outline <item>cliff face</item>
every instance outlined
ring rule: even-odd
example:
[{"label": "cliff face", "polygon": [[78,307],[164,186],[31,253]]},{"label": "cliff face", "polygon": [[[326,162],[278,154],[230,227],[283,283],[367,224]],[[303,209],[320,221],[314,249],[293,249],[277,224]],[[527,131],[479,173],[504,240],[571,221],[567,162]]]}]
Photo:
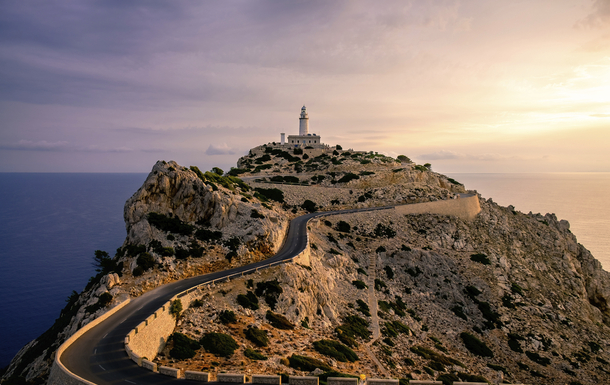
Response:
[{"label": "cliff face", "polygon": [[[287,264],[212,287],[198,302],[184,311],[175,330],[197,340],[209,332],[227,333],[239,343],[231,357],[219,357],[200,348],[192,359],[179,359],[171,354],[173,343],[155,361],[160,364],[188,369],[231,372],[308,374],[312,370],[294,363],[294,354],[320,360],[313,366],[350,374],[383,377],[477,381],[497,379],[501,373],[507,381],[545,384],[568,383],[602,383],[610,381],[610,276],[569,231],[569,224],[552,215],[524,214],[480,198],[481,212],[472,220],[430,214],[408,215],[392,210],[333,216],[309,222],[311,254],[309,265]],[[459,183],[424,167],[375,154],[343,151],[291,154],[262,147],[241,159],[230,175],[242,174],[248,185],[219,171],[202,173],[197,167],[185,168],[173,162],[157,162],[142,187],[125,203],[126,240],[114,257],[99,255],[100,272],[78,296],[75,292],[53,328],[21,350],[2,379],[7,383],[19,383],[19,376],[32,383],[44,382],[57,347],[78,329],[105,312],[109,306],[171,281],[249,263],[271,256],[281,244],[290,219],[312,209],[324,210],[417,203],[451,199],[466,190]],[[321,339],[349,345],[359,360],[342,360],[320,348]],[[264,347],[245,337],[247,329],[262,329],[270,342]],[[293,327],[283,329],[270,319],[267,310],[286,318]],[[233,311],[236,320],[225,322],[227,311]],[[268,359],[255,358],[254,349]]]},{"label": "cliff face", "polygon": [[[304,375],[310,372],[287,366],[293,354],[317,359],[336,371],[356,375],[363,373],[375,377],[496,381],[500,375],[508,382],[545,384],[572,383],[590,384],[610,382],[610,334],[607,301],[610,297],[610,276],[570,232],[567,221],[558,221],[554,215],[526,215],[481,199],[482,212],[472,221],[437,215],[401,215],[391,210],[329,217],[311,223],[310,241],[312,246],[311,266],[288,265],[219,286],[202,298],[202,307],[188,309],[177,330],[195,339],[212,331],[232,335],[240,346],[230,359],[215,357],[202,350],[193,359],[171,363],[170,345],[157,362],[183,368]],[[316,348],[316,341],[328,339],[342,342],[343,327],[355,316],[361,318],[372,334],[364,338],[355,337],[359,345],[351,347],[360,360],[343,362]],[[267,347],[257,346],[242,333],[252,326],[264,330],[271,341]],[[294,330],[284,330],[273,327],[266,314],[268,309],[285,316],[296,326]],[[238,296],[249,291],[258,294],[259,309],[253,310],[239,305]],[[260,289],[277,279],[282,291],[271,303]],[[269,359],[262,361],[244,359],[245,349],[255,349]],[[220,319],[221,310],[235,311],[236,323],[225,325]],[[210,366],[211,361],[219,361],[219,367]]]}]

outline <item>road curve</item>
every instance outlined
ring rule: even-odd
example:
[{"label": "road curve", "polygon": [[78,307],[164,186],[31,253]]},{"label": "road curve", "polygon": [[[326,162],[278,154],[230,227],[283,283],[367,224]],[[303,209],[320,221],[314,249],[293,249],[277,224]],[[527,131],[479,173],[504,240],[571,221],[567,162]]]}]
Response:
[{"label": "road curve", "polygon": [[70,372],[95,384],[164,384],[184,381],[161,375],[137,366],[127,355],[124,348],[124,339],[127,334],[175,295],[194,286],[231,276],[258,267],[264,268],[273,262],[289,260],[304,250],[307,245],[307,222],[315,217],[370,211],[393,209],[395,206],[380,207],[320,212],[308,214],[293,219],[290,223],[288,233],[280,250],[271,258],[248,265],[186,279],[161,286],[135,299],[107,319],[84,334],[65,350],[59,359]]}]

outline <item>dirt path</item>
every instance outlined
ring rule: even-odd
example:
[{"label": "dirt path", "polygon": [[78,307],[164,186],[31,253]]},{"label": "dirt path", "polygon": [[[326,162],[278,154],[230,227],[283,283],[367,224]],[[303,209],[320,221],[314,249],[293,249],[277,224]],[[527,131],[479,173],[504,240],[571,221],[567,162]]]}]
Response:
[{"label": "dirt path", "polygon": [[369,296],[368,301],[371,314],[372,322],[371,326],[372,330],[372,339],[365,345],[365,349],[370,358],[376,364],[380,371],[384,376],[389,377],[389,374],[385,368],[374,354],[371,349],[372,344],[376,342],[381,337],[380,330],[378,312],[378,304],[375,291],[376,265],[377,253],[372,253],[369,257],[368,278],[368,292]]}]

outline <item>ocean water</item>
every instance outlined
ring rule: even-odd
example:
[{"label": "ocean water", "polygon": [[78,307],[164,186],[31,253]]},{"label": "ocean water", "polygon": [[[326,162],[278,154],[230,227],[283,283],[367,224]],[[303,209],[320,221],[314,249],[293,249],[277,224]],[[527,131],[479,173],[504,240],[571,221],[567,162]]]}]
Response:
[{"label": "ocean water", "polygon": [[[112,256],[125,239],[123,204],[144,182],[147,174],[44,174],[0,173],[0,294],[0,367],[7,365],[20,348],[50,327],[58,316],[72,290],[81,291],[91,276],[95,274],[92,262],[95,249],[107,250]],[[602,263],[606,270],[610,270],[610,207],[606,202],[610,192],[610,173],[586,174],[447,174],[452,178],[505,206],[512,204],[522,212],[554,212],[561,219],[569,219],[573,233]]]},{"label": "ocean water", "polygon": [[575,235],[579,243],[583,244],[602,265],[605,271],[610,271],[610,173],[514,173],[509,174],[499,173],[476,174],[472,173],[448,173],[447,175],[464,184],[468,190],[476,190],[485,198],[492,198],[494,202],[504,206],[512,205],[518,210],[525,213],[531,212],[544,214],[553,213],[560,219],[568,220],[570,224],[570,229]]},{"label": "ocean water", "polygon": [[22,346],[37,337],[51,326],[65,304],[65,300],[73,290],[80,292],[95,273],[92,263],[95,249],[107,250],[112,256],[124,240],[126,234],[123,217],[123,204],[144,182],[147,174],[84,174],[40,173],[0,173],[0,301],[0,367],[6,366]]}]

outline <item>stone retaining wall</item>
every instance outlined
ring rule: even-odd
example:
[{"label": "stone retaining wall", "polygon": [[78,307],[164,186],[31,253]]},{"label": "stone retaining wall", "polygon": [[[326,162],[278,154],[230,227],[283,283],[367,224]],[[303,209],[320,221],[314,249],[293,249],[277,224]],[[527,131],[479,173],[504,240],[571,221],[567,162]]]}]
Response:
[{"label": "stone retaining wall", "polygon": [[470,195],[472,196],[461,197],[457,199],[442,200],[415,204],[396,206],[395,209],[398,213],[405,214],[427,214],[450,215],[469,220],[475,217],[481,211],[478,195]]}]

